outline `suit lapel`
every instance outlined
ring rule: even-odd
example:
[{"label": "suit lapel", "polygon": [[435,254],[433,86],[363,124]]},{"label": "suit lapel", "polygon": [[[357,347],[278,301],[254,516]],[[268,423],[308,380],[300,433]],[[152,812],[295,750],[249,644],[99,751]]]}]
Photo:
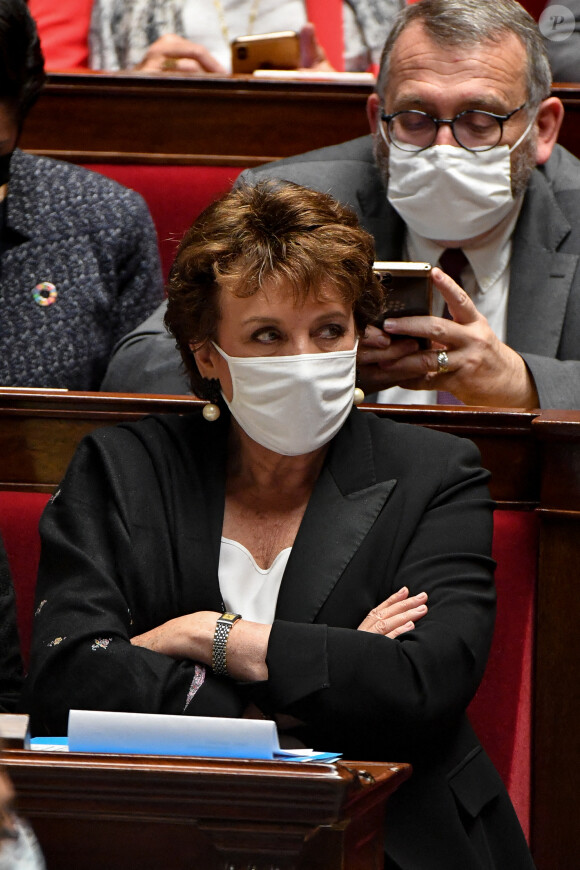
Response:
[{"label": "suit lapel", "polygon": [[[179,443],[176,453],[183,461],[171,466],[168,473],[169,491],[175,526],[175,539],[180,543],[176,550],[179,563],[179,576],[183,579],[182,596],[184,612],[223,609],[218,577],[218,571],[224,510],[227,448],[229,428],[229,415],[224,411],[220,420],[210,423],[205,422],[198,410],[182,418],[178,431]],[[163,465],[164,457],[159,456],[158,463]]]},{"label": "suit lapel", "polygon": [[347,566],[359,548],[395,486],[394,480],[376,482],[371,440],[367,422],[359,412],[354,411],[336,439],[310,500],[293,547],[280,589],[275,617],[291,621],[313,622]]},{"label": "suit lapel", "polygon": [[[277,603],[276,617],[292,621],[312,622],[348,564],[359,548],[395,486],[395,480],[376,481],[372,443],[366,415],[354,410],[333,443],[307,507],[285,571]],[[221,609],[218,568],[223,520],[225,485],[225,464],[229,426],[228,415],[224,412],[222,420],[200,428],[200,414],[187,415],[180,428],[181,455],[188,457],[186,468],[178,471],[181,480],[172,479],[170,490],[178,495],[173,506],[177,539],[183,543],[180,548],[181,574],[187,579],[183,591],[184,610]],[[201,487],[193,510],[190,488],[196,477]],[[191,454],[195,443],[195,457]],[[204,520],[200,522],[200,509]]]},{"label": "suit lapel", "polygon": [[377,168],[373,166],[365,183],[357,191],[357,196],[359,217],[363,228],[375,238],[376,259],[387,261],[400,260],[404,241],[405,225],[388,201],[385,188],[381,179]]},{"label": "suit lapel", "polygon": [[558,250],[571,228],[544,176],[537,170],[532,176],[514,236],[510,272],[510,287],[508,307],[507,343],[516,350],[554,358],[558,352],[571,285],[578,261],[578,255],[565,253]]}]

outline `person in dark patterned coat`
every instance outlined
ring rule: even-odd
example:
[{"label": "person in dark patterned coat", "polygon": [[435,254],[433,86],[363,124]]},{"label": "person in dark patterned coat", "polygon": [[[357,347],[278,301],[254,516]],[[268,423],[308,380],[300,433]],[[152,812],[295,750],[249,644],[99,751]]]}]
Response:
[{"label": "person in dark patterned coat", "polygon": [[0,0],[0,386],[52,387],[79,390],[98,389],[115,342],[154,310],[164,296],[155,228],[144,200],[137,194],[104,177],[75,166],[23,153],[15,148],[24,119],[43,86],[45,76],[42,56],[35,26],[24,0]]}]

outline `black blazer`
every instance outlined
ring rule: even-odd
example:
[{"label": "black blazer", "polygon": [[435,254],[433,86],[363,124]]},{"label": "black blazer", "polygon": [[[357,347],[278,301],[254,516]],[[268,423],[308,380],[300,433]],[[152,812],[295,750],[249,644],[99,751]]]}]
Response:
[{"label": "black blazer", "polygon": [[[191,701],[187,700],[195,665],[130,645],[129,638],[176,616],[202,609],[221,610],[218,564],[224,502],[228,416],[209,424],[197,413],[184,417],[155,418],[98,432],[84,440],[41,524],[43,543],[31,667],[24,698],[37,732],[64,733],[69,707],[213,715],[239,715],[251,697],[268,710],[289,713],[306,723],[297,733],[311,747],[340,751],[348,758],[412,761],[416,772],[390,803],[386,845],[391,866],[406,868],[509,868],[533,866],[503,785],[463,715],[482,675],[492,636],[495,598],[491,557],[492,507],[476,449],[467,441],[417,427],[396,424],[355,410],[332,444],[303,519],[282,582],[267,656],[269,680],[262,684],[242,685],[210,675]],[[396,640],[355,630],[369,610],[403,585],[429,594],[429,613],[413,631]]]}]

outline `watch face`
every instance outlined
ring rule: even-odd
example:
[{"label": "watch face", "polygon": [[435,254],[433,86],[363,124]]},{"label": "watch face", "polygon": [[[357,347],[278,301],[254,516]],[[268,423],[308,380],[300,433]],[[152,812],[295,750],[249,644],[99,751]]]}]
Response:
[{"label": "watch face", "polygon": [[237,618],[237,614],[232,613],[228,612],[224,612],[221,618],[228,621],[232,621]]}]

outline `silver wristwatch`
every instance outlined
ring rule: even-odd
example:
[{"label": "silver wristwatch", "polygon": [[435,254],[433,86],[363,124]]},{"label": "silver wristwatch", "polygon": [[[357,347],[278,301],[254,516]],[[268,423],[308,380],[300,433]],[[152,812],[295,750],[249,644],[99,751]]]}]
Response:
[{"label": "silver wristwatch", "polygon": [[220,676],[228,676],[226,657],[226,652],[227,642],[231,629],[235,622],[242,618],[241,614],[236,614],[229,612],[223,612],[217,621],[213,640],[212,655],[212,668],[215,675]]}]

